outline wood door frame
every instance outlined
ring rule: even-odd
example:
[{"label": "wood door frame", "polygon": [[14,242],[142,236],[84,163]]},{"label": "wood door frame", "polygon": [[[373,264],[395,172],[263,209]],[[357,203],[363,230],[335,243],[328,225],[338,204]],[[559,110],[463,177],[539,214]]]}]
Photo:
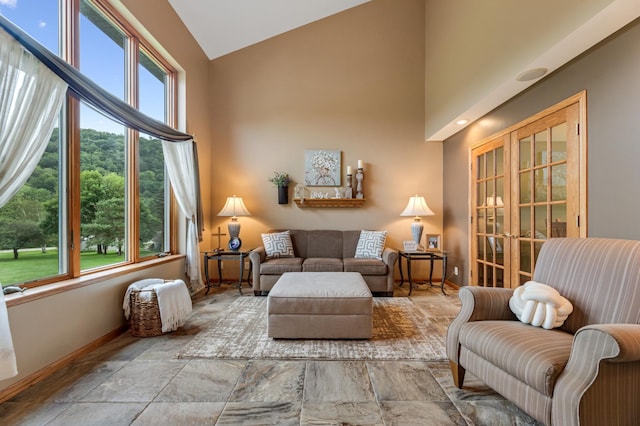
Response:
[{"label": "wood door frame", "polygon": [[525,119],[487,137],[470,146],[468,153],[469,174],[468,189],[470,195],[468,203],[468,256],[470,264],[467,280],[473,286],[471,262],[475,262],[472,241],[474,223],[470,220],[473,216],[474,184],[474,177],[471,172],[473,159],[473,151],[481,146],[501,138],[510,138],[511,133],[542,119],[546,116],[574,104],[578,104],[580,129],[579,134],[579,170],[580,174],[579,185],[579,208],[580,223],[579,230],[580,238],[586,238],[588,234],[588,214],[587,210],[588,202],[588,153],[587,108],[587,91],[584,90],[555,104]]}]

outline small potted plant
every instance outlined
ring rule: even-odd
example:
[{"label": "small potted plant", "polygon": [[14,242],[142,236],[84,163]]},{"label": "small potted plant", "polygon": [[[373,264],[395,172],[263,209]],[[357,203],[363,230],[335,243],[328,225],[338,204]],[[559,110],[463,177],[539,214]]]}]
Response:
[{"label": "small potted plant", "polygon": [[273,184],[278,187],[278,204],[288,204],[288,187],[291,180],[287,172],[274,172],[274,176],[268,179]]}]

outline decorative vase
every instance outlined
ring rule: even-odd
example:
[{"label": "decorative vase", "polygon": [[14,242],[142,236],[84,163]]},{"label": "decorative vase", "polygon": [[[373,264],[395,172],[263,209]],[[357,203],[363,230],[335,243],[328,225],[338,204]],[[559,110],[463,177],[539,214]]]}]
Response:
[{"label": "decorative vase", "polygon": [[278,204],[288,204],[288,186],[278,186]]}]

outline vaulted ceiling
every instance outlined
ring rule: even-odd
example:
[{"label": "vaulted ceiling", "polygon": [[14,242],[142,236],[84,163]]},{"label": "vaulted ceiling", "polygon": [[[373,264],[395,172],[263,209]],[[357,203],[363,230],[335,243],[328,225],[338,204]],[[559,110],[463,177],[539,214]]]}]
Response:
[{"label": "vaulted ceiling", "polygon": [[[457,122],[462,119],[472,122],[538,81],[541,77],[523,81],[517,77],[529,70],[541,68],[550,73],[640,16],[640,0],[539,0],[526,2],[509,0],[424,0],[426,25],[425,102],[425,140],[443,140],[465,127]],[[214,59],[315,21],[357,6],[366,7],[366,0],[168,0],[208,57]],[[401,2],[406,0],[371,0]]]}]

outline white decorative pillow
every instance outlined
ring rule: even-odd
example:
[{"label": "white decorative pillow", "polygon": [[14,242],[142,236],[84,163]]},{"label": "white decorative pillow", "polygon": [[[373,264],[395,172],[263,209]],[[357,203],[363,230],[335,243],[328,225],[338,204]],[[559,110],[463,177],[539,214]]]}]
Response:
[{"label": "white decorative pillow", "polygon": [[368,231],[362,230],[356,247],[355,258],[372,258],[380,260],[382,259],[382,255],[385,245],[387,231]]},{"label": "white decorative pillow", "polygon": [[261,234],[261,235],[267,258],[294,257],[294,252],[289,230],[282,232]]},{"label": "white decorative pillow", "polygon": [[571,302],[559,294],[557,290],[544,284],[533,281],[528,281],[523,285],[515,289],[514,293],[509,302],[510,309],[518,318],[521,322],[535,326],[541,326],[546,329],[550,329],[560,327],[572,312],[573,308]]}]

